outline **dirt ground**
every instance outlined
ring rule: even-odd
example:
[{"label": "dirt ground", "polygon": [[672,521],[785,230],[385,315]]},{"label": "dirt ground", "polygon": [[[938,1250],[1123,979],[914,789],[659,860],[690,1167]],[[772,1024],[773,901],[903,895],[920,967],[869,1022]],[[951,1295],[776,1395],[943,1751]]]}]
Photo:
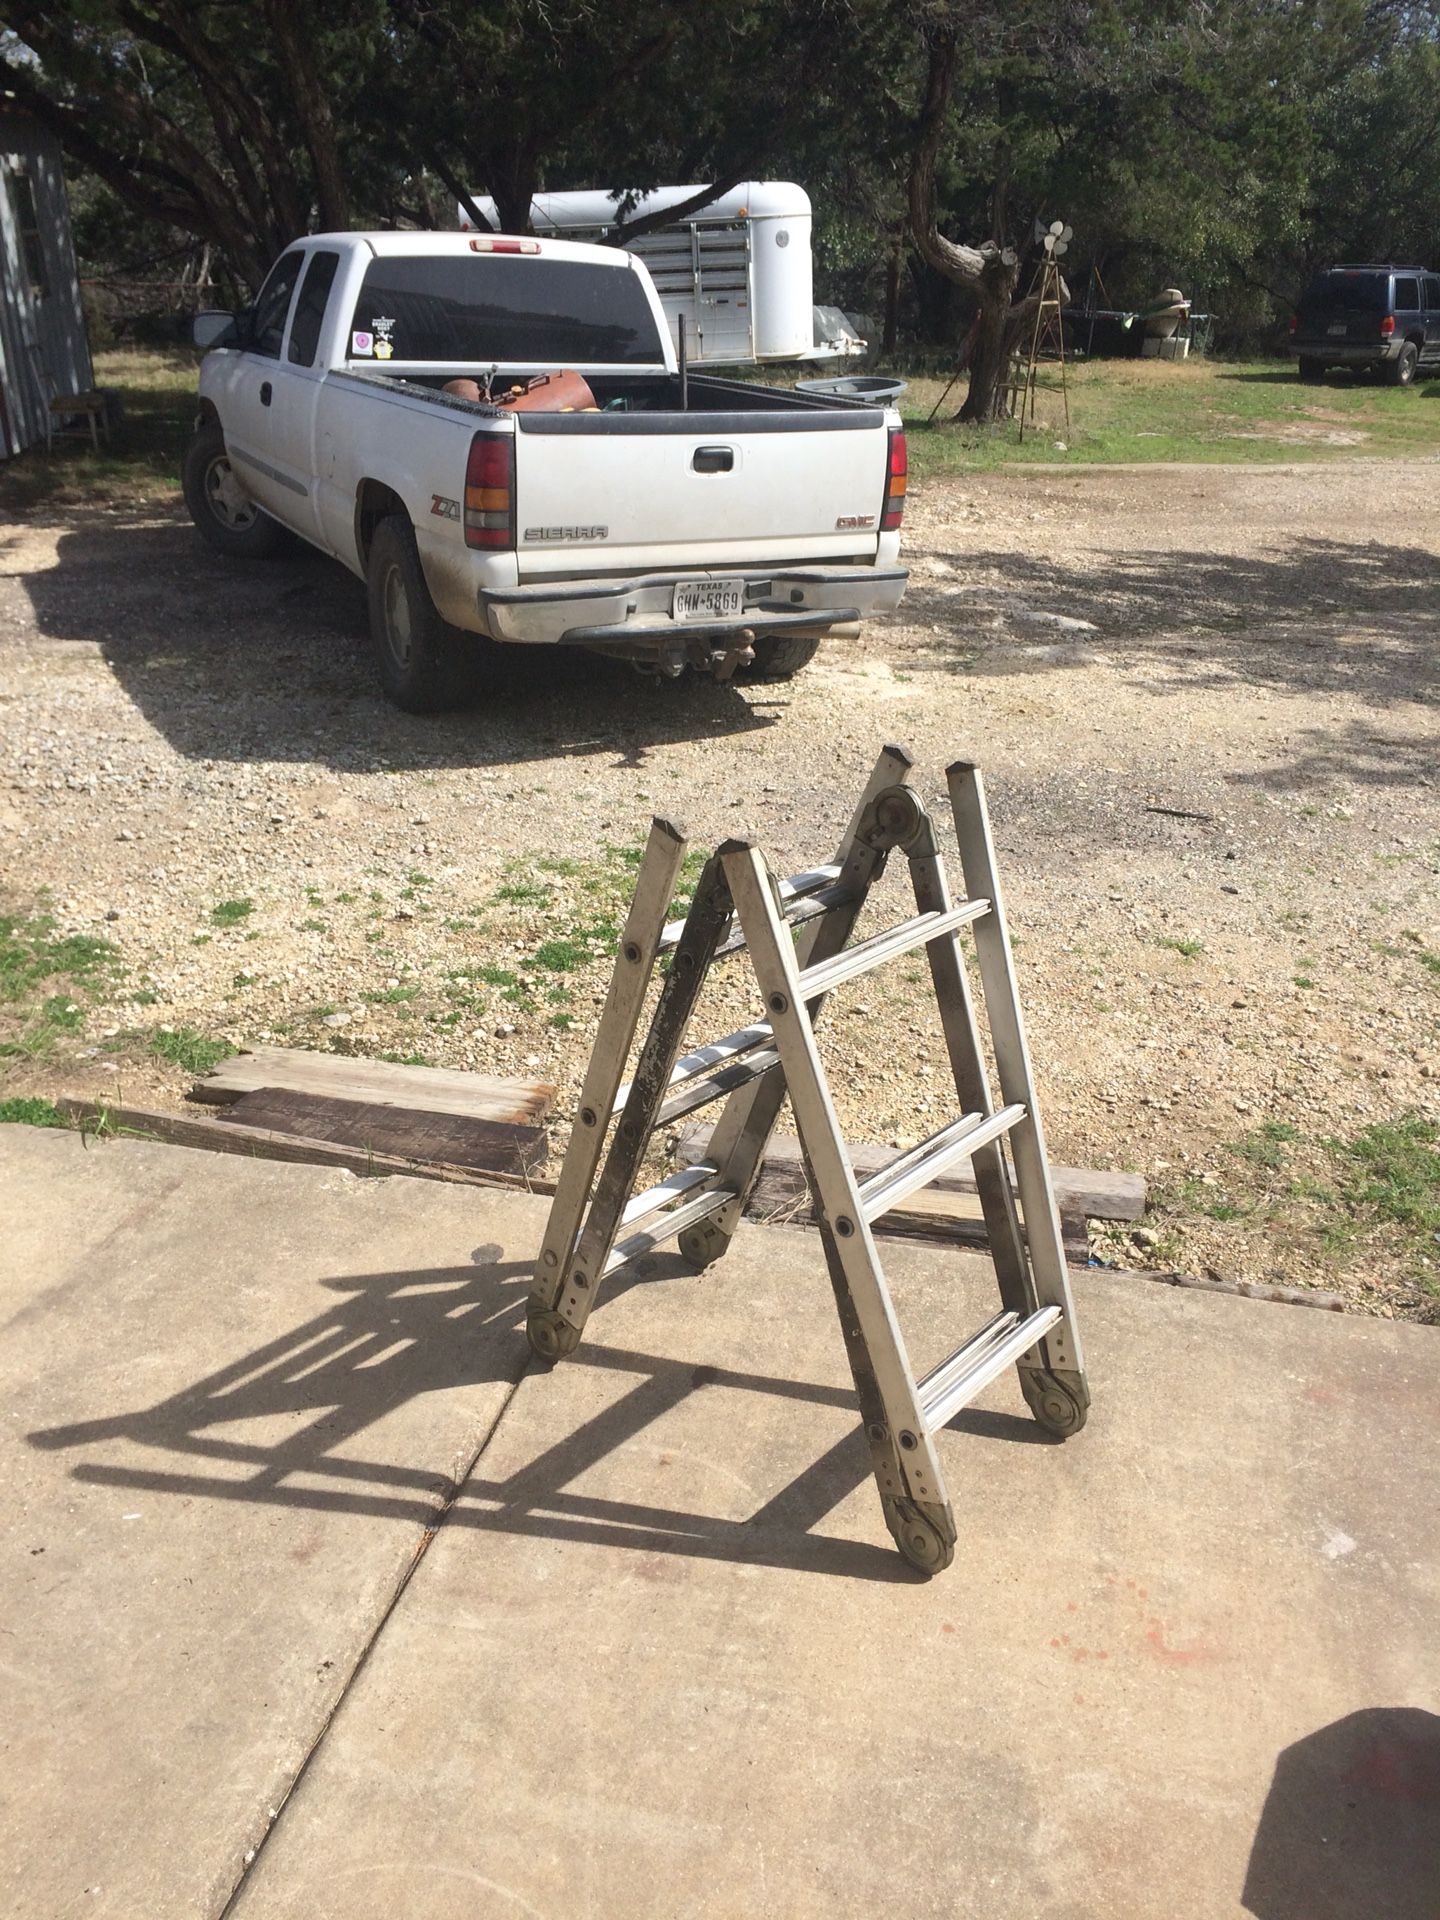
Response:
[{"label": "dirt ground", "polygon": [[[1434,463],[1021,471],[917,487],[906,521],[911,587],[903,607],[784,686],[660,685],[598,660],[543,658],[491,709],[427,721],[396,714],[378,699],[365,661],[363,591],[342,569],[304,550],[273,564],[231,565],[208,553],[176,510],[81,510],[0,533],[0,904],[24,911],[48,894],[59,926],[112,940],[126,971],[55,1047],[7,1063],[2,1092],[116,1092],[133,1105],[178,1100],[190,1076],[153,1056],[155,1030],[421,1056],[437,1064],[554,1076],[566,1119],[606,979],[605,936],[652,811],[679,816],[700,847],[749,828],[784,870],[828,856],[880,744],[908,744],[926,796],[940,797],[947,762],[972,757],[986,773],[1047,1127],[1057,1160],[1144,1170],[1157,1208],[1136,1239],[1099,1235],[1100,1258],[1339,1290],[1375,1312],[1435,1317],[1440,1247],[1365,1186],[1377,1138],[1440,1105],[1440,813],[1436,662],[1440,519]],[[853,1137],[907,1144],[935,1128],[954,1104],[920,969],[905,963],[837,995],[826,1022],[838,1102]],[[754,1003],[730,984],[711,1030],[749,1018]]]}]

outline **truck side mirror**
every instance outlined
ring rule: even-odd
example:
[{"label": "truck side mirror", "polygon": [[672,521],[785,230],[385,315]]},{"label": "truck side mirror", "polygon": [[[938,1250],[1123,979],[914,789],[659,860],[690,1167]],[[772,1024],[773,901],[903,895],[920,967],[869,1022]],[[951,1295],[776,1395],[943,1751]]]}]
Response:
[{"label": "truck side mirror", "polygon": [[204,310],[194,316],[191,323],[191,339],[194,346],[202,350],[239,345],[240,338],[239,318],[235,313],[223,310]]}]

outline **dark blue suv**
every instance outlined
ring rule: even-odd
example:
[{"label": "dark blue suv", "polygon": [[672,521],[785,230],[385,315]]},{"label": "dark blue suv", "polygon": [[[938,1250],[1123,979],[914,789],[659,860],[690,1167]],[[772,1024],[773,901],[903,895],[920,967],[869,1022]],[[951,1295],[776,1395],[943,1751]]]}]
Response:
[{"label": "dark blue suv", "polygon": [[1364,264],[1338,266],[1318,273],[1309,284],[1290,323],[1290,351],[1298,357],[1300,379],[1318,381],[1331,366],[1376,369],[1390,384],[1409,385],[1420,368],[1440,365],[1440,277],[1419,267]]}]

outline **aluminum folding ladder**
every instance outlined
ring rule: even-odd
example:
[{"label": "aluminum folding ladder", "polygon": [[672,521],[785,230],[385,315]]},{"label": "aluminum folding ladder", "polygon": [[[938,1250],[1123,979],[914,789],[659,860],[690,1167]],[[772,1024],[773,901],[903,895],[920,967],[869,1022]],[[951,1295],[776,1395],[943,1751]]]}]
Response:
[{"label": "aluminum folding ladder", "polygon": [[[903,1556],[927,1574],[949,1565],[957,1536],[934,1435],[1012,1363],[1034,1417],[1061,1438],[1085,1424],[1089,1395],[1026,1044],[981,777],[974,765],[957,762],[947,774],[966,897],[953,901],[929,812],[908,781],[912,761],[899,746],[882,751],[835,861],[777,882],[753,842],[731,839],[708,858],[683,921],[665,923],[687,850],[684,832],[663,817],[653,821],[537,1264],[526,1328],[533,1351],[550,1362],[574,1352],[603,1282],[668,1240],[697,1272],[719,1260],[733,1236],[788,1091],[886,1521]],[[813,1029],[827,992],[923,945],[927,955],[962,1114],[870,1177],[857,1181],[840,1132]],[[961,1158],[972,1162],[997,1278],[1002,1310],[946,1360],[918,1380],[910,1364],[870,1225]],[[713,961],[746,950],[767,1017],[681,1056],[684,1033]],[[729,1097],[702,1161],[634,1193],[653,1135],[713,1100]],[[895,849],[908,859],[917,914],[891,929],[846,946],[868,895]],[[971,930],[1000,1093],[994,1104],[959,934]],[[631,1081],[621,1084],[653,972],[663,954],[669,963]]]}]

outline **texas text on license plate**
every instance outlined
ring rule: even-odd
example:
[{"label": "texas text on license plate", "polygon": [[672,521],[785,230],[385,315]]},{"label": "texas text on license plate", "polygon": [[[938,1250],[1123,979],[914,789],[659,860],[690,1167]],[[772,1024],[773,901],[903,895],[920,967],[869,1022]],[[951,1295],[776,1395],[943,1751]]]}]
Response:
[{"label": "texas text on license plate", "polygon": [[744,581],[739,579],[716,579],[678,584],[674,590],[673,615],[676,620],[689,620],[722,618],[739,614],[743,605]]}]

